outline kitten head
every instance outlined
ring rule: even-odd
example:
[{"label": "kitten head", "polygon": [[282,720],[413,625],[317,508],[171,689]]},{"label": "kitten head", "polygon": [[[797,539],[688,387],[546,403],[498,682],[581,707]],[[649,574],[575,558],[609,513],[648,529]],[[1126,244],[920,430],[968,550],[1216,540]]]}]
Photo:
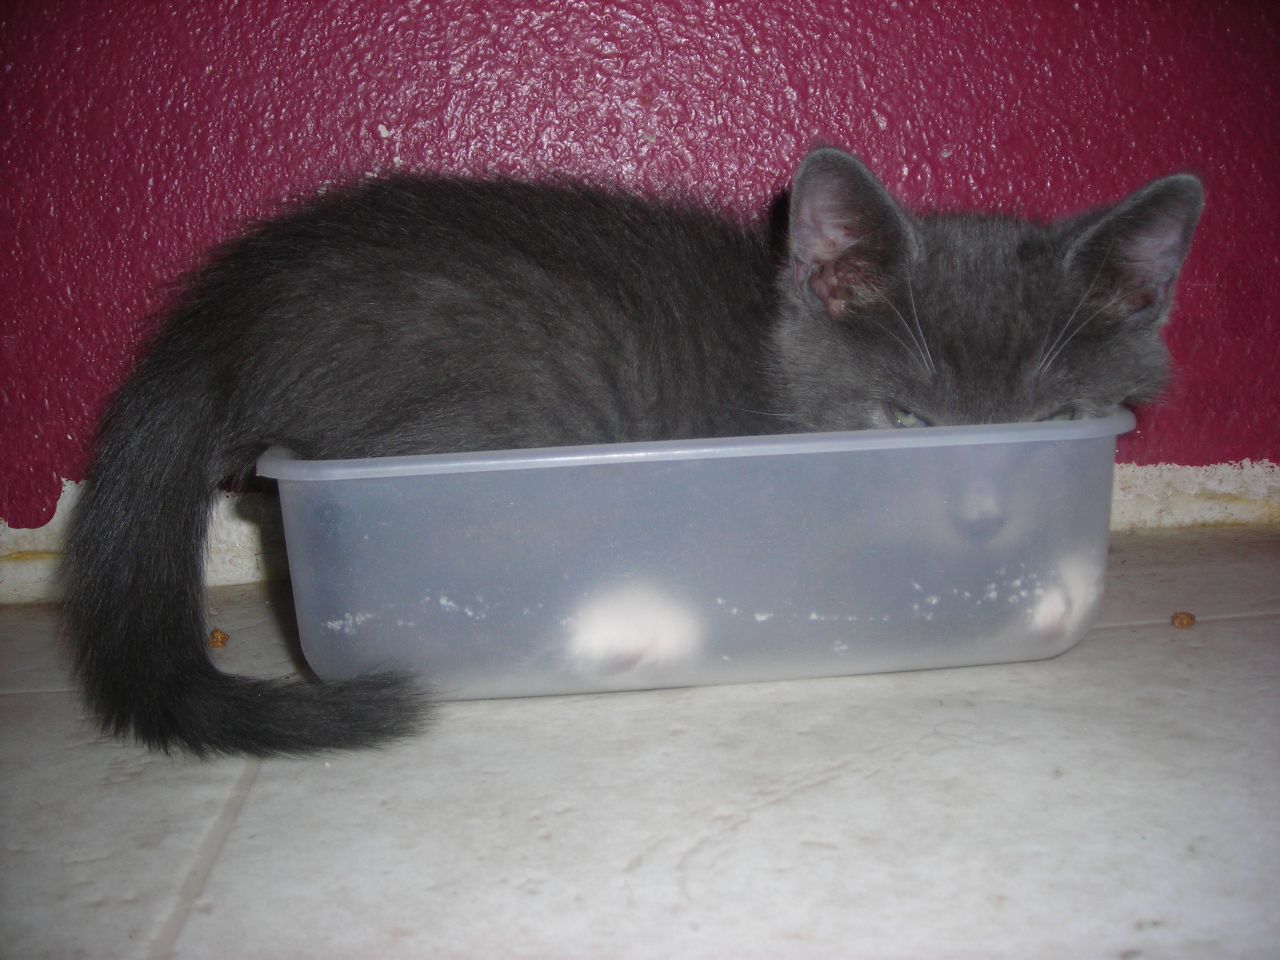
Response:
[{"label": "kitten head", "polygon": [[1169,314],[1175,281],[1203,205],[1202,187],[1193,176],[1177,175],[1154,182],[1113,207],[1046,226],[1007,218],[978,215],[911,216],[855,158],[828,148],[810,154],[797,172],[790,202],[789,262],[780,279],[781,314],[774,345],[783,392],[801,429],[826,430],[1023,421],[1097,416],[1156,397],[1166,380],[1169,357],[1158,332]]}]

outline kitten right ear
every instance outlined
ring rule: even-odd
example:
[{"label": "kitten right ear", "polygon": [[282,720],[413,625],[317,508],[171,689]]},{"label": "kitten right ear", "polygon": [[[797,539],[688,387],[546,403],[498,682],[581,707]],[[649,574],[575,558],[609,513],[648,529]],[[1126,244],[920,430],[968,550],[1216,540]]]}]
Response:
[{"label": "kitten right ear", "polygon": [[790,251],[793,279],[803,299],[823,309],[832,319],[840,317],[848,304],[879,299],[892,276],[910,256],[915,237],[909,220],[892,196],[859,161],[836,149],[820,149],[808,154],[795,176],[790,205]]},{"label": "kitten right ear", "polygon": [[1089,297],[1096,302],[1118,305],[1129,323],[1150,327],[1163,323],[1171,306],[1174,284],[1186,256],[1204,204],[1203,190],[1197,178],[1183,173],[1155,181],[1089,223],[1071,243],[1066,253],[1066,267],[1083,283],[1089,284]]}]

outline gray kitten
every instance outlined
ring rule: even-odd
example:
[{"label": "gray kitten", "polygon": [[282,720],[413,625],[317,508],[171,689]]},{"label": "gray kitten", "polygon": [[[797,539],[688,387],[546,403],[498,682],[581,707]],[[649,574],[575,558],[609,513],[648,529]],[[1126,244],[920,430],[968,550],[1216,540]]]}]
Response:
[{"label": "gray kitten", "polygon": [[261,225],[215,252],[107,411],[68,549],[66,620],[79,680],[104,729],[163,750],[262,755],[373,745],[412,732],[427,710],[418,688],[404,676],[379,676],[332,684],[261,680],[220,673],[208,659],[202,610],[203,554],[209,506],[222,480],[249,472],[256,456],[274,443],[324,458],[803,431],[1088,417],[1156,396],[1169,364],[1159,333],[1202,206],[1201,185],[1185,174],[1156,181],[1114,207],[1049,225],[978,215],[912,216],[855,159],[832,149],[808,156],[795,176],[785,248],[777,251],[768,230],[742,228],[697,209],[572,186],[405,176],[360,184]]}]

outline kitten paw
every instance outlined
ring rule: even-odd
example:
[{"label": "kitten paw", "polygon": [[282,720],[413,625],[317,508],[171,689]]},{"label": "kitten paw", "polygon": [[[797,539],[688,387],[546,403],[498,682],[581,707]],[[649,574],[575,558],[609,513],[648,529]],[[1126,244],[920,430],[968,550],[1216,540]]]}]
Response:
[{"label": "kitten paw", "polygon": [[566,658],[577,672],[589,674],[615,674],[671,665],[696,658],[702,644],[702,624],[692,611],[655,588],[642,584],[629,584],[592,598],[582,605],[570,619]]},{"label": "kitten paw", "polygon": [[1058,570],[1057,584],[1046,590],[1030,610],[1031,625],[1037,636],[1050,640],[1058,640],[1075,630],[1095,606],[1101,592],[1101,573],[1095,566],[1077,558],[1072,558],[1063,562]]}]

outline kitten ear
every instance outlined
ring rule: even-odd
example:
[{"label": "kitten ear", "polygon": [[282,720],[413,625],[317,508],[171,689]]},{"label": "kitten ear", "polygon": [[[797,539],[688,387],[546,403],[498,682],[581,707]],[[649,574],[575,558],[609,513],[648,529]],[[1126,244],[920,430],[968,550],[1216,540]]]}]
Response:
[{"label": "kitten ear", "polygon": [[808,154],[795,176],[790,205],[790,253],[793,279],[803,300],[822,307],[831,318],[839,318],[848,304],[880,299],[891,277],[909,256],[915,241],[910,221],[890,194],[860,162],[837,149],[821,149]]},{"label": "kitten ear", "polygon": [[1096,302],[1117,304],[1130,323],[1155,327],[1167,320],[1175,283],[1203,207],[1203,190],[1198,178],[1183,173],[1155,181],[1089,223],[1069,245],[1065,261],[1066,269],[1092,288],[1087,297]]}]

